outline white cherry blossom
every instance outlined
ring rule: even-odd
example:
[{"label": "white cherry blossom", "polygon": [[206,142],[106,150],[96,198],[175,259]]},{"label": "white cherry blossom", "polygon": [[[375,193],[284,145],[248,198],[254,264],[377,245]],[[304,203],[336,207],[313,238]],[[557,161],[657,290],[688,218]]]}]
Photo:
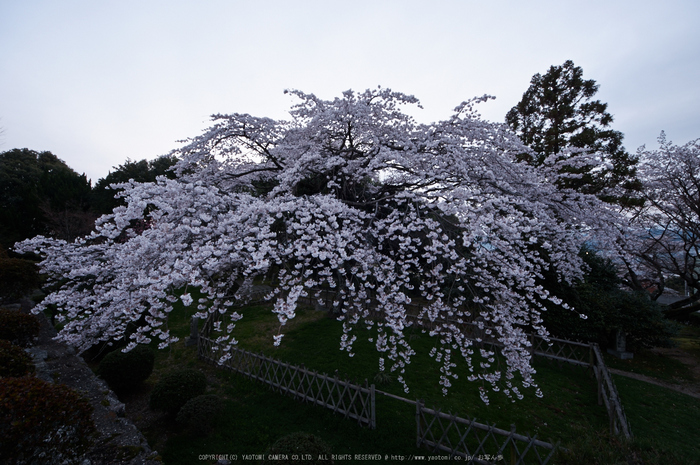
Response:
[{"label": "white cherry blossom", "polygon": [[[285,324],[295,317],[300,297],[315,296],[344,323],[340,349],[352,356],[356,325],[368,328],[379,355],[380,368],[395,372],[402,383],[414,352],[405,331],[417,325],[437,340],[431,355],[442,365],[439,383],[446,392],[461,371],[470,379],[519,399],[522,395],[514,379],[538,391],[531,366],[528,333],[547,335],[540,316],[546,304],[567,305],[544,288],[544,273],[570,283],[582,275],[579,247],[587,240],[613,248],[616,214],[594,197],[556,187],[559,169],[538,169],[516,161],[518,155],[528,150],[505,126],[480,120],[473,107],[488,96],[462,103],[447,120],[421,125],[401,111],[401,106],[418,104],[416,98],[384,89],[350,92],[329,102],[308,93],[289,91],[298,100],[286,122],[242,114],[214,115],[214,126],[173,152],[182,160],[176,165],[177,179],[122,184],[126,205],[99,219],[94,234],[71,243],[37,236],[18,245],[17,249],[42,255],[41,268],[55,289],[36,310],[55,304],[64,326],[58,337],[82,350],[98,342],[122,337],[131,322],[139,328],[131,337],[132,343],[147,343],[156,338],[164,346],[175,341],[166,324],[176,296],[199,317],[216,316],[215,332],[226,354],[235,343],[235,325],[255,284],[265,283],[281,328],[274,345],[280,345]],[[475,336],[467,322],[476,322],[483,334]],[[498,341],[502,347],[480,344],[478,339]],[[195,303],[190,290],[196,288],[204,295]]]}]

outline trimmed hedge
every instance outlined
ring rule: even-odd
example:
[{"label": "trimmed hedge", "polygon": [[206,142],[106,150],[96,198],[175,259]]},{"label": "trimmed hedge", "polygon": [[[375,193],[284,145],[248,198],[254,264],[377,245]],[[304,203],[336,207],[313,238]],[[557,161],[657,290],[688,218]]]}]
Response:
[{"label": "trimmed hedge", "polygon": [[4,250],[0,246],[0,303],[7,303],[18,299],[29,293],[34,289],[39,288],[39,282],[38,269],[35,263],[27,260],[15,258],[8,258]]},{"label": "trimmed hedge", "polygon": [[187,401],[204,393],[207,385],[205,375],[198,371],[191,369],[180,369],[165,374],[158,382],[151,393],[150,402],[150,409],[158,411],[164,411],[175,415],[185,404]]},{"label": "trimmed hedge", "polygon": [[221,416],[223,405],[223,400],[218,396],[211,394],[203,394],[188,400],[179,411],[176,418],[177,424],[191,433],[200,436],[204,436],[210,432]]},{"label": "trimmed hedge", "polygon": [[[296,432],[285,436],[276,441],[266,452],[266,459],[263,464],[284,465],[298,463],[298,460],[292,460],[292,456],[308,455],[312,456],[311,460],[304,460],[304,463],[311,464],[326,464],[333,463],[331,456],[332,451],[329,445],[313,434],[302,432]],[[320,459],[327,456],[328,460]],[[274,457],[279,457],[279,459],[274,459]]]},{"label": "trimmed hedge", "polygon": [[4,309],[0,309],[0,339],[9,341],[17,345],[25,347],[32,345],[40,330],[40,323],[38,319],[35,315],[27,314],[22,313],[16,310]]},{"label": "trimmed hedge", "polygon": [[0,463],[24,464],[37,463],[75,463],[89,449],[96,430],[91,418],[92,406],[76,392],[64,385],[51,384],[34,377],[0,378]]},{"label": "trimmed hedge", "polygon": [[5,340],[0,340],[0,378],[11,377],[19,377],[33,373],[35,369],[33,361],[30,355],[26,353],[23,349]]},{"label": "trimmed hedge", "polygon": [[151,348],[142,344],[140,344],[130,351],[125,353],[120,350],[108,353],[98,366],[97,373],[100,376],[109,384],[110,388],[117,392],[122,392],[131,390],[137,387],[150,376],[153,370],[155,359],[155,353]]}]

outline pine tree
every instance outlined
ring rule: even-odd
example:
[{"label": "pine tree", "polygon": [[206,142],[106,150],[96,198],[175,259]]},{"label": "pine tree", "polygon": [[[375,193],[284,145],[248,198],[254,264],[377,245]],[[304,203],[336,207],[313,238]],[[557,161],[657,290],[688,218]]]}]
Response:
[{"label": "pine tree", "polygon": [[[599,87],[594,80],[584,80],[582,69],[569,60],[561,66],[552,66],[545,75],[536,74],[532,77],[530,85],[519,103],[508,112],[505,120],[509,126],[534,153],[523,154],[521,158],[536,167],[548,163],[559,163],[562,170],[572,175],[566,178],[565,186],[582,192],[595,194],[604,200],[625,203],[635,202],[635,193],[640,187],[635,168],[637,160],[626,151],[622,144],[623,134],[610,128],[613,118],[607,110],[607,104],[593,99]],[[581,151],[569,151],[566,149],[584,149],[586,158],[574,156]],[[624,191],[612,193],[616,188]]]}]

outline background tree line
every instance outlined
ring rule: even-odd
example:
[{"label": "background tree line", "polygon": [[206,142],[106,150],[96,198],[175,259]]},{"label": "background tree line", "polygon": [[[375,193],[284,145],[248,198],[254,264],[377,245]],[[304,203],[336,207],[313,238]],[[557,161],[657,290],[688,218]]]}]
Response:
[{"label": "background tree line", "polygon": [[116,191],[109,188],[110,184],[127,182],[131,179],[140,182],[154,181],[160,175],[174,177],[168,170],[176,161],[174,157],[164,156],[154,160],[128,161],[112,170],[105,178],[101,178],[93,185],[85,174],[79,174],[54,154],[48,151],[39,152],[25,148],[11,150],[0,153],[0,243],[6,251],[16,242],[39,235],[51,236],[70,241],[89,233],[92,229],[96,218],[111,211],[124,201],[114,198]]}]

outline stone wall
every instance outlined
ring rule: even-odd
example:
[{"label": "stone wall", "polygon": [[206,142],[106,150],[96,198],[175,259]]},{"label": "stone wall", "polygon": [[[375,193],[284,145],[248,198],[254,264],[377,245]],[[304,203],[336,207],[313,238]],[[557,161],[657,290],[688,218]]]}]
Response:
[{"label": "stone wall", "polygon": [[[64,384],[76,390],[89,400],[94,409],[93,418],[99,436],[92,448],[84,458],[81,465],[155,465],[160,463],[157,452],[152,451],[142,433],[124,416],[125,410],[124,404],[120,402],[104,381],[97,377],[71,346],[52,340],[57,333],[44,315],[40,313],[41,332],[35,345],[27,350],[33,356],[36,367],[36,376],[48,382]],[[21,311],[28,312],[33,305],[29,300],[23,300],[21,306]]]}]

